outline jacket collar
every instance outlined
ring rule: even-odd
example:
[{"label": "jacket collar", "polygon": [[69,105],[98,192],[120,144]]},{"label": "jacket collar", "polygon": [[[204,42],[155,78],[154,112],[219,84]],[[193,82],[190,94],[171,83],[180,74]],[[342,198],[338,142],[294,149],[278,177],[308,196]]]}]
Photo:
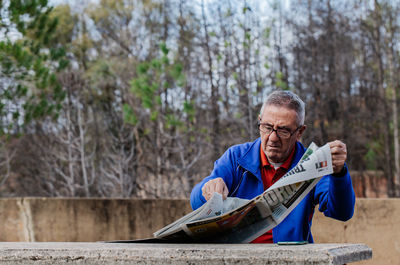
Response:
[{"label": "jacket collar", "polygon": [[[246,170],[250,172],[255,176],[261,181],[262,181],[260,168],[261,166],[260,152],[261,138],[257,138],[253,143],[251,143],[250,147],[246,153],[238,160],[238,164]],[[296,142],[295,151],[295,152],[292,163],[291,164],[289,170],[293,168],[299,161],[301,158],[303,154],[305,149],[303,145],[299,142]]]},{"label": "jacket collar", "polygon": [[293,160],[289,169],[290,170],[297,165],[297,164],[300,160],[304,153],[306,149],[301,142],[296,142],[295,150],[295,154],[294,155]]}]

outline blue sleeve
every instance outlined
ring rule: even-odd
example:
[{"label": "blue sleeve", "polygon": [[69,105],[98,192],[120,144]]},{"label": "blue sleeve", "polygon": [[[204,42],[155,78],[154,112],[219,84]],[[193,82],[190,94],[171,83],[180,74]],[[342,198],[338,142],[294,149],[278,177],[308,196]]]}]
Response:
[{"label": "blue sleeve", "polygon": [[207,181],[217,178],[222,178],[227,186],[229,191],[231,189],[235,172],[235,168],[236,160],[234,154],[234,148],[229,148],[214,164],[214,168],[212,172],[209,176],[204,179],[194,187],[191,193],[190,200],[192,209],[195,210],[204,204],[206,201],[202,194],[202,188]]},{"label": "blue sleeve", "polygon": [[325,216],[333,218],[338,220],[345,221],[349,220],[353,216],[355,203],[355,196],[350,175],[346,165],[339,175],[332,175],[324,176],[318,183],[315,190],[314,197],[314,201],[315,205],[319,203],[319,211],[323,212]]}]

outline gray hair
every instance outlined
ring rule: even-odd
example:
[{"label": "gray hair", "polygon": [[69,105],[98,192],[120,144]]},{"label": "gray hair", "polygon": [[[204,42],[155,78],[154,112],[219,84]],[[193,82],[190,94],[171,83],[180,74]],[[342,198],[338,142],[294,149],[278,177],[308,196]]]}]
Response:
[{"label": "gray hair", "polygon": [[294,93],[290,91],[277,90],[268,95],[261,108],[260,112],[260,116],[261,116],[263,112],[265,107],[271,105],[284,107],[296,111],[297,115],[297,121],[299,126],[304,125],[305,113],[305,103],[301,100],[299,96]]}]

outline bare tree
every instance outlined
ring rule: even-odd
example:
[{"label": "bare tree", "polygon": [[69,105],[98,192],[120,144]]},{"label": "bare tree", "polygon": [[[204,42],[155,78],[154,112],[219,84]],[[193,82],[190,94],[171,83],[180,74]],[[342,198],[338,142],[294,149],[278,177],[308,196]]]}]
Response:
[{"label": "bare tree", "polygon": [[15,157],[16,153],[16,150],[7,145],[7,140],[3,139],[0,143],[0,173],[0,187],[2,187],[7,180],[8,180],[11,175],[12,171],[11,168],[12,162]]}]

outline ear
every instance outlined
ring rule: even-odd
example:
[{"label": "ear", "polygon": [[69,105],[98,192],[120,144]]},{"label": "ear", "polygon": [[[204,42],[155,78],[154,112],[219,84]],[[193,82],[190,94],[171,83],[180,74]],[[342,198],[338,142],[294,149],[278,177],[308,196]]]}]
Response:
[{"label": "ear", "polygon": [[296,139],[298,140],[296,141],[300,141],[300,140],[303,134],[307,127],[308,126],[304,125],[297,131],[299,131],[298,135]]}]

